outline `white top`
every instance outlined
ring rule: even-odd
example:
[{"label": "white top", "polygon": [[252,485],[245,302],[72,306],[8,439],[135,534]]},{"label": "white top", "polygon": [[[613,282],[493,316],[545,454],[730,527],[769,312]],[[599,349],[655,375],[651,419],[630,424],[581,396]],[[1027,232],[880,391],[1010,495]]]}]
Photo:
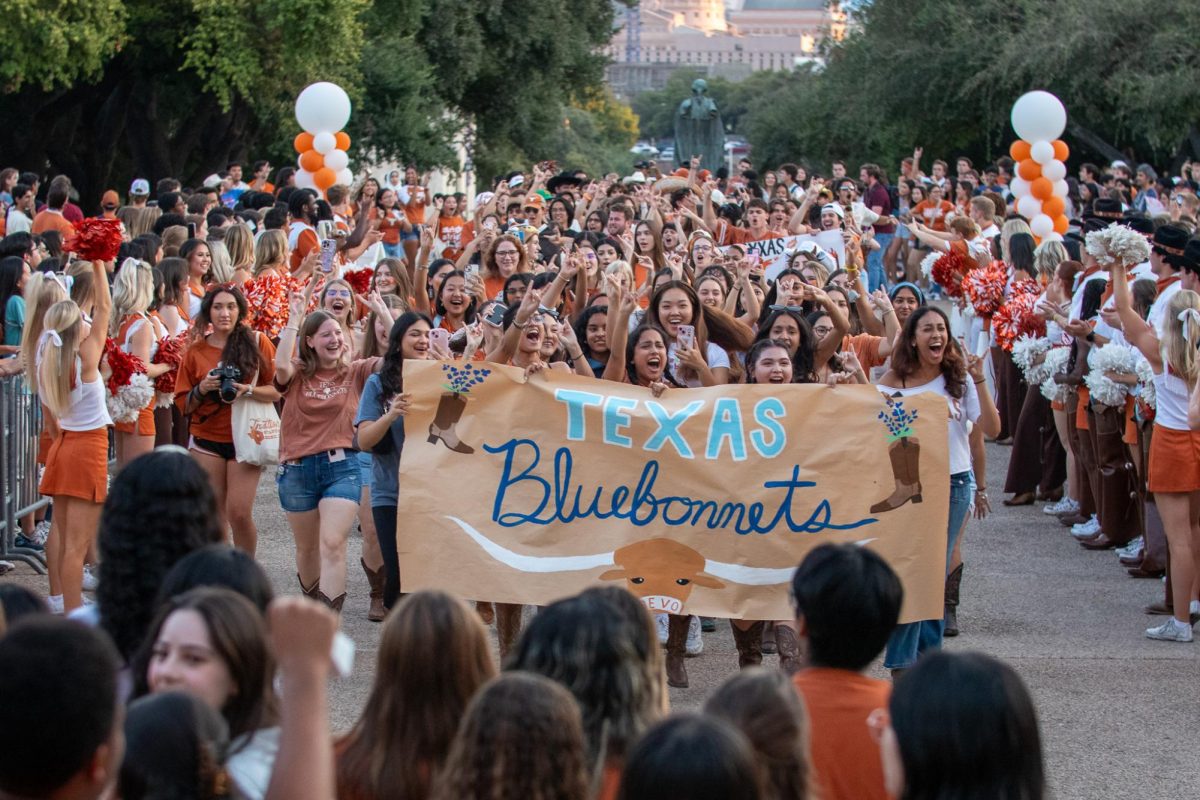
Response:
[{"label": "white top", "polygon": [[8,212],[6,219],[6,230],[7,234],[12,234],[20,232],[31,232],[32,220],[22,211],[15,207],[11,207]]},{"label": "white top", "polygon": [[[226,769],[246,800],[263,800],[266,794],[274,765],[278,753],[281,729],[276,726],[255,731],[235,738],[230,744],[230,750],[235,751],[226,761]],[[248,738],[249,744],[243,747]]]},{"label": "white top", "polygon": [[[728,354],[724,349],[708,341],[705,354],[705,360],[710,369],[721,368],[729,368],[731,364]],[[671,343],[668,348],[668,362],[671,373],[676,379],[682,381],[688,388],[697,388],[703,385],[697,376],[685,380],[680,377],[681,367],[678,359],[676,343]]]},{"label": "white top", "polygon": [[76,356],[75,369],[75,384],[70,393],[70,407],[66,413],[56,421],[62,430],[81,432],[94,430],[107,427],[114,424],[107,410],[104,379],[98,375],[94,382],[84,383],[81,376],[81,360]]},{"label": "white top", "polygon": [[[1173,430],[1189,430],[1188,417],[1188,391],[1186,383],[1177,376],[1165,371],[1152,375],[1156,394],[1156,403],[1154,425]],[[1166,364],[1164,359],[1164,370],[1166,370]]]},{"label": "white top", "polygon": [[969,440],[969,426],[977,422],[981,414],[981,409],[976,387],[969,375],[965,377],[966,387],[962,400],[951,398],[946,389],[944,376],[940,375],[932,381],[921,385],[898,388],[881,385],[877,387],[884,395],[893,397],[900,396],[907,397],[926,392],[932,392],[942,396],[946,399],[949,411],[948,428],[949,469],[951,475],[972,470],[972,464]]},{"label": "white top", "polygon": [[1090,275],[1076,285],[1073,293],[1068,316],[1069,319],[1081,319],[1083,297],[1085,288],[1088,283],[1097,280],[1107,281],[1109,276],[1106,271],[1100,270]]},{"label": "white top", "polygon": [[[143,314],[131,324],[126,332],[123,344],[121,346],[121,350],[128,354],[132,353],[132,339],[142,326],[148,323],[151,319]],[[151,332],[152,337],[149,358],[153,359],[157,351],[160,339],[165,335],[165,327],[155,319]]]},{"label": "white top", "polygon": [[1155,330],[1159,339],[1163,339],[1167,309],[1172,297],[1182,289],[1181,281],[1177,279],[1168,285],[1158,294],[1148,313],[1147,321]]}]

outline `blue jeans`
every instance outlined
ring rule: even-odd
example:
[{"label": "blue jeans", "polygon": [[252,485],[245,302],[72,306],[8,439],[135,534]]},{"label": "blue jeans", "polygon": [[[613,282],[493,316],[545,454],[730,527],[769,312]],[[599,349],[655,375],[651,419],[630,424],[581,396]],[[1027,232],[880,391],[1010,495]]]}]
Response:
[{"label": "blue jeans", "polygon": [[[943,640],[944,618],[940,616],[936,619],[898,625],[889,639],[885,653],[884,666],[889,669],[910,668],[917,660],[918,656],[928,650],[940,649]],[[950,475],[950,498],[945,572],[948,572],[950,557],[970,508],[975,483],[971,470]]]},{"label": "blue jeans", "polygon": [[280,464],[277,473],[277,487],[282,508],[285,512],[300,513],[317,510],[321,500],[332,498],[343,499],[358,504],[361,498],[361,470],[356,450],[340,450],[340,457],[333,451],[323,452]]},{"label": "blue jeans", "polygon": [[386,257],[391,258],[401,258],[405,255],[401,244],[390,244],[384,243],[383,247]]},{"label": "blue jeans", "polygon": [[880,288],[886,288],[890,282],[889,278],[886,273],[883,257],[886,253],[887,249],[895,234],[876,233],[873,238],[880,245],[879,249],[872,250],[868,253],[867,263],[868,290],[872,292]]}]

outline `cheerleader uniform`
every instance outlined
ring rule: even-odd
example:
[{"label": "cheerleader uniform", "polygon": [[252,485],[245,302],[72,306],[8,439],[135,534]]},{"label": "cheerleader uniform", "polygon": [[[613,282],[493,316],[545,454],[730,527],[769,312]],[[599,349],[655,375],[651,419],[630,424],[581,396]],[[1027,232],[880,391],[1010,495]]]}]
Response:
[{"label": "cheerleader uniform", "polygon": [[1148,476],[1148,488],[1150,492],[1179,493],[1200,490],[1200,432],[1192,431],[1188,424],[1187,414],[1189,394],[1186,383],[1163,365],[1165,372],[1154,374],[1153,379],[1156,392],[1156,411],[1149,453]]},{"label": "cheerleader uniform", "polygon": [[93,382],[84,383],[81,362],[77,356],[69,409],[58,421],[60,432],[51,445],[39,490],[42,495],[76,497],[90,502],[101,503],[106,499],[108,474],[108,426],[112,424],[106,405],[104,379],[98,376]]},{"label": "cheerleader uniform", "polygon": [[[149,359],[153,359],[157,350],[162,331],[156,322],[143,313],[126,317],[118,330],[116,339],[121,351],[131,354],[131,339],[143,325],[150,324],[152,333],[152,341]],[[128,423],[119,422],[114,425],[118,432],[143,436],[154,436],[156,432],[154,416],[155,399],[151,399],[147,405],[140,410],[136,421]]]}]

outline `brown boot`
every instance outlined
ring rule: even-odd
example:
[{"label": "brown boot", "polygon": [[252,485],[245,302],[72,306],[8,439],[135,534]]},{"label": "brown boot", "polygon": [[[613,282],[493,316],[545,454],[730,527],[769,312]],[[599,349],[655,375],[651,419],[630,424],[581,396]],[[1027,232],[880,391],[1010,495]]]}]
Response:
[{"label": "brown boot", "polygon": [[778,651],[776,641],[775,622],[768,622],[764,625],[762,639],[762,654],[767,655],[776,654]]},{"label": "brown boot", "polygon": [[364,560],[360,559],[360,563],[368,579],[370,590],[370,605],[367,617],[369,621],[378,622],[382,621],[386,615],[386,610],[383,600],[385,579],[382,566],[378,570],[372,571],[366,565]]},{"label": "brown boot", "polygon": [[474,452],[473,448],[465,444],[459,439],[456,429],[456,425],[466,408],[466,401],[461,395],[448,393],[441,395],[434,419],[429,428],[428,443],[435,443],[440,440],[448,449],[459,453],[470,454]]},{"label": "brown boot", "polygon": [[323,592],[318,590],[315,599],[324,604],[329,608],[340,614],[347,596],[345,592],[336,597],[331,599]]},{"label": "brown boot", "polygon": [[495,616],[493,604],[490,602],[480,601],[476,601],[475,607],[478,615],[485,626],[490,625],[494,622]]},{"label": "brown boot", "polygon": [[297,580],[303,594],[310,599],[317,600],[319,592],[319,578],[309,587],[305,587],[299,574],[297,572]]},{"label": "brown boot", "polygon": [[737,649],[739,669],[762,664],[762,638],[765,621],[754,621],[749,628],[745,630],[740,629],[731,621],[731,628]]},{"label": "brown boot", "polygon": [[678,688],[688,688],[689,684],[688,677],[684,661],[690,618],[685,615],[669,614],[668,619],[668,636],[666,648],[666,669],[668,686]]},{"label": "brown boot", "polygon": [[959,635],[959,629],[957,617],[957,607],[959,603],[960,588],[964,565],[960,564],[947,576],[945,584],[944,607],[944,637],[954,637]]},{"label": "brown boot", "polygon": [[776,625],[776,640],[778,649],[780,668],[789,676],[794,674],[802,668],[799,643],[795,631],[785,625]]},{"label": "brown boot", "polygon": [[516,644],[521,631],[521,621],[523,606],[518,604],[496,603],[495,608],[496,624],[498,639],[500,659],[504,661],[509,653]]},{"label": "brown boot", "polygon": [[871,506],[870,513],[881,513],[897,509],[909,502],[918,503],[922,502],[922,489],[920,481],[919,462],[920,447],[918,439],[914,437],[904,437],[892,443],[889,447],[889,455],[896,487],[889,497]]}]

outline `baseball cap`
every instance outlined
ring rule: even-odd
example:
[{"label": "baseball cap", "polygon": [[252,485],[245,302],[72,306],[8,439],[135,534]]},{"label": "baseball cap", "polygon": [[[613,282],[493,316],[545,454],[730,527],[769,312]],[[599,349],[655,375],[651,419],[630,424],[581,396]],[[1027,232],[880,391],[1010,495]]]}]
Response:
[{"label": "baseball cap", "polygon": [[130,195],[141,196],[148,196],[150,193],[150,186],[148,180],[139,178],[134,180],[131,185],[129,193]]},{"label": "baseball cap", "polygon": [[544,207],[544,200],[541,195],[535,192],[527,195],[523,203],[523,208],[535,208],[541,211]]},{"label": "baseball cap", "polygon": [[115,209],[120,205],[119,196],[115,190],[106,190],[102,196],[101,203],[102,207],[110,210]]}]

